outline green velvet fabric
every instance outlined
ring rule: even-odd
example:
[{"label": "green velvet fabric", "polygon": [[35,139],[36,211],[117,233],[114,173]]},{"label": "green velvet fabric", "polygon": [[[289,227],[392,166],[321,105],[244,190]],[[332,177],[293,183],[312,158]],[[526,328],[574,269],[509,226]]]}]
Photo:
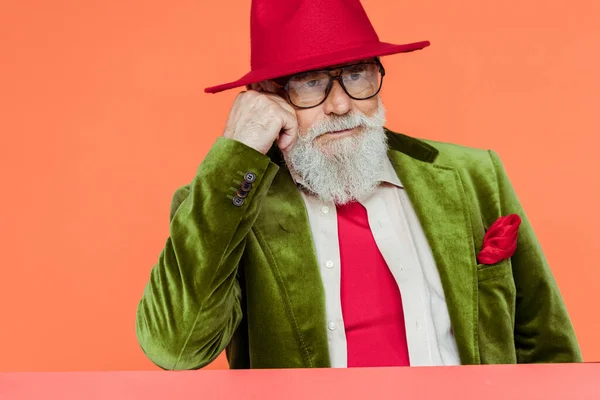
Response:
[{"label": "green velvet fabric", "polygon": [[[146,355],[160,368],[175,370],[202,368],[226,350],[231,368],[294,368],[330,366],[327,340],[324,293],[304,203],[276,147],[266,156],[236,141],[219,137],[200,166],[193,181],[176,192],[172,201],[170,234],[150,277],[137,310],[136,330],[139,342]],[[497,364],[547,362],[577,362],[582,360],[574,331],[557,286],[537,239],[496,153],[451,144],[421,140],[387,131],[390,147],[389,156],[413,204],[432,250],[441,278],[462,364]],[[522,219],[517,250],[512,258],[490,266],[477,264],[476,255],[481,248],[485,231],[498,217],[518,213]],[[243,206],[235,207],[231,200],[245,173],[256,172],[257,178]]]}]

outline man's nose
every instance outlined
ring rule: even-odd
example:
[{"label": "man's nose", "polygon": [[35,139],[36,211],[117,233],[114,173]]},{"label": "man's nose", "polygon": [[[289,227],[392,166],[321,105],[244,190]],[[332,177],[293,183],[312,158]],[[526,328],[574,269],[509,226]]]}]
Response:
[{"label": "man's nose", "polygon": [[342,115],[346,114],[351,110],[352,106],[352,100],[347,94],[344,90],[339,81],[334,81],[330,92],[324,104],[324,111],[326,115],[333,114]]}]

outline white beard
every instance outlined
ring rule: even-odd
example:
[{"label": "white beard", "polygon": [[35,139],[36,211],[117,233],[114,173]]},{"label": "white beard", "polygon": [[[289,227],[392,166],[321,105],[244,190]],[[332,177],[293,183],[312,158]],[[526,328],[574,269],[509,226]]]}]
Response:
[{"label": "white beard", "polygon": [[[384,132],[385,110],[380,98],[378,108],[371,118],[357,111],[341,116],[329,116],[324,120],[316,122],[307,132],[299,132],[297,142],[284,158],[291,172],[302,178],[304,186],[323,201],[340,205],[359,200],[369,195],[378,185],[388,149],[387,138]],[[324,133],[356,128],[360,130],[350,136],[330,139],[326,142],[320,143],[316,139]]]}]

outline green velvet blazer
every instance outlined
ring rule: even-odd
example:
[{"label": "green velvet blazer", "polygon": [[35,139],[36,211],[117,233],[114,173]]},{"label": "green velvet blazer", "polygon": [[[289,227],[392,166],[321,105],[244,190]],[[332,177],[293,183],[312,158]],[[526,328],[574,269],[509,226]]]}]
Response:
[{"label": "green velvet blazer", "polygon": [[[170,370],[197,369],[207,365],[225,350],[231,368],[279,368],[330,367],[327,338],[324,292],[304,202],[276,148],[264,155],[234,140],[218,138],[200,166],[192,182],[175,192],[170,213],[170,233],[150,276],[137,310],[136,327],[138,340],[147,357],[161,368]],[[539,243],[496,153],[445,143],[425,141],[386,131],[390,147],[389,156],[421,222],[439,271],[462,364],[579,362],[581,357],[574,330],[557,286]],[[478,265],[476,255],[480,251],[486,230],[497,218],[514,213],[522,218],[517,249],[513,257],[492,265]],[[235,206],[232,200],[247,171],[255,173],[256,179],[243,205]]]}]

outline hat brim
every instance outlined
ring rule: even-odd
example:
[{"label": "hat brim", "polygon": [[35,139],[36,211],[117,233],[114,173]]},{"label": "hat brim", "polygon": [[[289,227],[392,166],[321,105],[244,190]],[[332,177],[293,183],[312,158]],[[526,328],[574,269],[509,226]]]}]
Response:
[{"label": "hat brim", "polygon": [[383,42],[345,49],[337,52],[295,61],[292,63],[280,65],[254,70],[235,81],[211,87],[206,88],[204,92],[213,94],[238,87],[240,87],[270,79],[275,79],[280,77],[315,69],[328,67],[334,65],[357,61],[364,59],[420,50],[430,45],[430,41],[422,41],[413,43],[397,45]]}]

